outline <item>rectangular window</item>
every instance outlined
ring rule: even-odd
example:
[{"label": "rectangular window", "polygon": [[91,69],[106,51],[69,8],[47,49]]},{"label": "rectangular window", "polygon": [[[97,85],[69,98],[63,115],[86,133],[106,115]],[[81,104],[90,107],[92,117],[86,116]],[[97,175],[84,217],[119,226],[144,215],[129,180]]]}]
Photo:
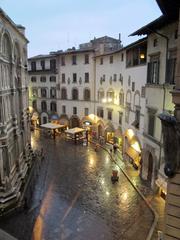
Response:
[{"label": "rectangular window", "polygon": [[65,73],[62,73],[62,83],[65,83]]},{"label": "rectangular window", "polygon": [[104,117],[104,113],[103,108],[97,108],[97,116],[103,118]]},{"label": "rectangular window", "polygon": [[121,61],[125,60],[124,59],[124,54],[122,52],[121,57]]},{"label": "rectangular window", "polygon": [[136,109],[135,113],[135,117],[134,126],[135,127],[138,129],[139,129],[140,123],[140,109]]},{"label": "rectangular window", "polygon": [[85,83],[89,83],[89,73],[87,73],[89,72],[85,73]]},{"label": "rectangular window", "polygon": [[73,55],[72,58],[72,65],[76,65],[77,64],[76,61],[76,55]]},{"label": "rectangular window", "polygon": [[77,107],[73,107],[73,114],[77,114]]},{"label": "rectangular window", "polygon": [[113,79],[116,83],[117,80],[117,74],[114,74]]},{"label": "rectangular window", "polygon": [[136,91],[135,90],[135,82],[132,82],[132,92]]},{"label": "rectangular window", "polygon": [[36,62],[31,62],[31,71],[36,71]]},{"label": "rectangular window", "polygon": [[149,113],[148,118],[148,134],[153,137],[154,135],[155,120],[155,115],[151,113]]},{"label": "rectangular window", "polygon": [[145,87],[143,85],[141,88],[141,97],[144,98],[145,98]]},{"label": "rectangular window", "polygon": [[50,76],[50,82],[56,82],[56,76]]},{"label": "rectangular window", "polygon": [[89,109],[87,108],[85,108],[84,111],[85,116],[88,116],[89,114]]},{"label": "rectangular window", "polygon": [[61,56],[61,66],[65,66],[65,56]]},{"label": "rectangular window", "polygon": [[113,62],[113,56],[112,57],[111,55],[109,60],[111,65]]},{"label": "rectangular window", "polygon": [[77,74],[75,73],[73,73],[73,83],[77,83]]},{"label": "rectangular window", "polygon": [[36,77],[34,76],[32,77],[31,78],[31,82],[36,82]]},{"label": "rectangular window", "polygon": [[50,62],[50,70],[54,72],[56,71],[56,59],[51,59]]},{"label": "rectangular window", "polygon": [[55,98],[56,96],[56,89],[55,88],[51,88],[50,93],[51,98]]},{"label": "rectangular window", "polygon": [[112,120],[112,110],[108,110],[108,112],[107,116],[108,120]]},{"label": "rectangular window", "polygon": [[166,71],[166,83],[171,84],[175,84],[175,72],[176,62],[176,58],[171,58],[167,60]]},{"label": "rectangular window", "polygon": [[100,65],[103,65],[103,57],[101,57],[100,60]]},{"label": "rectangular window", "polygon": [[41,96],[42,98],[46,98],[47,97],[46,90],[47,89],[43,88],[41,90]]},{"label": "rectangular window", "polygon": [[40,79],[41,82],[46,82],[46,77],[45,76],[41,76]]},{"label": "rectangular window", "polygon": [[125,111],[125,122],[128,123],[129,123],[129,119],[130,109],[130,105],[131,104],[127,103]]},{"label": "rectangular window", "polygon": [[62,113],[65,114],[66,114],[66,106],[64,104],[62,107]]},{"label": "rectangular window", "polygon": [[151,57],[149,64],[148,62],[147,75],[147,83],[152,84],[159,84],[159,57],[153,57],[152,59]]},{"label": "rectangular window", "polygon": [[123,112],[119,112],[119,124],[122,125],[122,122]]},{"label": "rectangular window", "polygon": [[45,61],[43,60],[41,60],[40,64],[41,62],[41,69],[44,70],[45,70]]},{"label": "rectangular window", "polygon": [[89,64],[89,54],[85,54],[85,64]]}]

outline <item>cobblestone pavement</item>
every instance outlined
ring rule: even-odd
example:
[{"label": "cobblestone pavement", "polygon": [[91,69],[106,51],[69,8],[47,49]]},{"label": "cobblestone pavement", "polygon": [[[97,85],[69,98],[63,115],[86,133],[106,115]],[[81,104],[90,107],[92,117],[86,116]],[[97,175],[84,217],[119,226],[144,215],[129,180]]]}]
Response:
[{"label": "cobblestone pavement", "polygon": [[118,168],[110,159],[108,153],[101,149],[95,152],[93,146],[88,146],[76,145],[63,139],[58,137],[54,140],[47,137],[39,136],[39,131],[35,131],[32,138],[32,143],[35,149],[43,147],[45,154],[45,158],[37,176],[36,184],[30,187],[33,189],[32,198],[28,200],[28,208],[22,211],[4,219],[0,223],[0,227],[16,237],[20,240],[85,240],[130,240],[134,239],[139,240],[145,240],[149,230],[153,221],[153,215],[151,211],[123,174],[119,171],[119,181],[113,185],[110,178],[112,170]]}]

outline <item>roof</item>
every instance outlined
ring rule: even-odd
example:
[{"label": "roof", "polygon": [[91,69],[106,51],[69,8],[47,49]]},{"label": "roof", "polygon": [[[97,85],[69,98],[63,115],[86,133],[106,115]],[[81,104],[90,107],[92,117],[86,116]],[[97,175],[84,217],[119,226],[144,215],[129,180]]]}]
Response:
[{"label": "roof", "polygon": [[38,55],[28,58],[28,60],[39,59],[47,58],[56,57],[60,55],[73,54],[75,54],[87,52],[92,52],[95,50],[91,48],[92,49],[80,49],[72,50],[62,51],[58,51],[48,54],[42,54]]},{"label": "roof", "polygon": [[180,0],[156,0],[163,14],[158,18],[144,26],[139,29],[131,34],[130,35],[130,36],[141,35],[146,35],[150,34],[156,30],[160,29],[165,26],[177,20],[178,20],[179,14],[180,4]]},{"label": "roof", "polygon": [[56,57],[56,54],[42,54],[38,55],[28,58],[28,60],[39,59],[47,58]]},{"label": "roof", "polygon": [[102,40],[102,42],[111,40],[112,41],[113,40],[115,42],[119,42],[119,39],[117,39],[107,36],[102,36],[104,37],[95,38],[89,42],[101,42]]},{"label": "roof", "polygon": [[178,0],[156,0],[157,3],[163,14],[163,15],[168,16],[168,17],[173,19],[177,19],[178,15],[179,15],[180,1]]},{"label": "roof", "polygon": [[160,29],[170,23],[174,22],[174,19],[166,17],[166,16],[163,15],[161,16],[148,24],[142,27],[136,31],[131,34],[130,35],[130,36],[141,35],[148,35],[157,30],[158,29]]},{"label": "roof", "polygon": [[23,28],[24,29],[26,28],[21,25],[16,25],[8,15],[4,12],[2,8],[0,8],[0,14],[11,24],[18,33],[20,36],[21,34],[21,37],[25,39],[27,43],[29,42],[27,38],[25,36],[18,28]]},{"label": "roof", "polygon": [[143,37],[145,38],[142,38],[136,41],[131,43],[124,47],[123,47],[120,49],[106,53],[97,55],[95,56],[98,57],[105,56],[115,54],[113,53],[117,53],[125,50],[129,48],[131,48],[143,43],[147,42],[147,37]]}]

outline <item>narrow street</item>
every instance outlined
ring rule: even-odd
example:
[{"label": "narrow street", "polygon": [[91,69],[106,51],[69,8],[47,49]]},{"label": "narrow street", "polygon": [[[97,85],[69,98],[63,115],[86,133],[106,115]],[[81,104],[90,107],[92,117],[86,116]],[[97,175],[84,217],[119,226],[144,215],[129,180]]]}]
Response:
[{"label": "narrow street", "polygon": [[0,222],[0,227],[20,240],[57,240],[61,239],[74,240],[99,240],[103,239],[108,240],[133,240],[131,239],[141,240],[145,239],[153,221],[153,216],[151,211],[123,174],[119,171],[119,182],[112,184],[111,179],[111,175],[112,169],[118,168],[111,161],[106,151],[99,149],[97,153],[91,145],[87,147],[80,144],[75,145],[74,143],[68,142],[62,137],[58,137],[54,140],[44,136],[40,136],[40,132],[36,130],[32,136],[32,145],[34,149],[44,149],[45,156],[40,169],[36,177],[36,183],[33,187],[32,199],[29,201],[28,208],[23,211],[8,217]]}]

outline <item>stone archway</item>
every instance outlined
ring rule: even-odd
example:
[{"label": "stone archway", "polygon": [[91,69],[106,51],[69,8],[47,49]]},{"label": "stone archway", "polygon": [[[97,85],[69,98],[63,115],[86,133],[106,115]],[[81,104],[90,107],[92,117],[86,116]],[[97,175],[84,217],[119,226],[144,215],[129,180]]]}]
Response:
[{"label": "stone archway", "polygon": [[80,127],[80,121],[78,117],[76,116],[72,116],[70,120],[70,128]]},{"label": "stone archway", "polygon": [[98,139],[99,137],[104,135],[103,132],[104,132],[103,128],[101,124],[99,124],[98,127]]}]

